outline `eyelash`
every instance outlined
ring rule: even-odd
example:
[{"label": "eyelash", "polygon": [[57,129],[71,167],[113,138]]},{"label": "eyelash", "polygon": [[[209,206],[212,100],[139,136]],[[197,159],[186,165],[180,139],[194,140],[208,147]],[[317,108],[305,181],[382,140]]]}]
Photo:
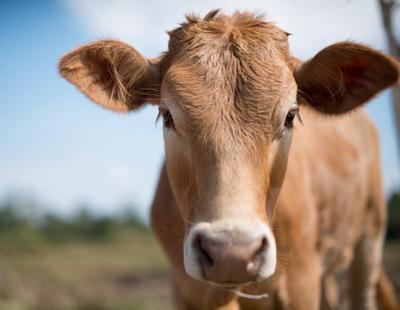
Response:
[{"label": "eyelash", "polygon": [[175,130],[175,126],[173,118],[171,113],[167,110],[160,110],[156,119],[157,122],[162,116],[163,122],[163,126],[168,129],[172,129]]},{"label": "eyelash", "polygon": [[[289,111],[285,119],[284,125],[278,129],[276,133],[274,134],[275,138],[279,139],[284,135],[285,131],[285,130],[289,130],[294,129],[294,125],[293,122],[296,117],[297,117],[298,121],[303,125],[303,122],[299,113],[299,111],[298,109],[294,109],[290,111]],[[289,116],[289,120],[288,118]]]},{"label": "eyelash", "polygon": [[285,119],[284,127],[290,129],[294,128],[294,124],[293,123],[295,119],[296,118],[297,118],[300,124],[303,125],[303,121],[301,117],[300,112],[298,108],[296,108],[294,109],[289,111]]},{"label": "eyelash", "polygon": [[297,111],[292,110],[294,111],[289,111],[285,119],[284,126],[287,128],[292,129],[294,127],[293,123],[297,113]]}]

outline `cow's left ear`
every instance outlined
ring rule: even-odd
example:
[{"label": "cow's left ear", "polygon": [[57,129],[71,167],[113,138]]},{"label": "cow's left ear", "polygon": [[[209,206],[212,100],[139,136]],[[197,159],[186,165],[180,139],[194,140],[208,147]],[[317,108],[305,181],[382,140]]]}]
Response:
[{"label": "cow's left ear", "polygon": [[392,86],[399,82],[399,72],[400,66],[398,62],[380,52],[363,45],[346,42],[342,42],[330,46],[322,50],[314,57],[308,61],[298,66],[295,70],[295,78],[298,85],[299,94],[307,103],[320,112],[331,114],[338,114],[346,112],[359,106],[368,101],[379,92],[390,86]]}]

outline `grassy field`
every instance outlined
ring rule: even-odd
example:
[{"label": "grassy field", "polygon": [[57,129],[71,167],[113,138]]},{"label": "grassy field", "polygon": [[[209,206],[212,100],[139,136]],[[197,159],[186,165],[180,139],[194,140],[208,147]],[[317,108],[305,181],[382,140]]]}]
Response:
[{"label": "grassy field", "polygon": [[[126,231],[111,240],[104,242],[77,241],[57,244],[51,243],[44,243],[28,248],[9,247],[0,243],[0,309],[172,309],[169,287],[167,265],[159,247],[151,233],[144,231]],[[398,292],[400,292],[400,244],[391,244],[386,247],[385,254],[385,264],[389,274],[395,281]]]},{"label": "grassy field", "polygon": [[2,249],[0,256],[0,309],[171,309],[168,280],[167,265],[159,247],[150,233],[144,231],[134,232],[130,231],[118,235],[118,237],[106,242],[90,242],[86,241],[57,244],[41,244],[26,251],[19,249]]}]

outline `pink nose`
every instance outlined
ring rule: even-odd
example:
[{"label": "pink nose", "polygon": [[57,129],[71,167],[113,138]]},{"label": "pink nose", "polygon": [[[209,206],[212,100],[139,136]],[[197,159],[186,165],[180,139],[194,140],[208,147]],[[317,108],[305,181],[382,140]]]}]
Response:
[{"label": "pink nose", "polygon": [[213,282],[230,285],[241,284],[258,280],[259,271],[263,263],[263,258],[268,246],[267,239],[263,236],[253,238],[237,231],[230,231],[217,236],[219,238],[213,238],[201,232],[194,238],[193,245],[198,257],[198,262],[201,268],[204,279]]}]

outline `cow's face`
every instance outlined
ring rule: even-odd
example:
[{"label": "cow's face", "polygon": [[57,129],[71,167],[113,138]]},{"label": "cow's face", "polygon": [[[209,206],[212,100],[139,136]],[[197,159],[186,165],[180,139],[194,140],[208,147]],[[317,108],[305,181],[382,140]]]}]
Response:
[{"label": "cow's face", "polygon": [[164,69],[161,90],[160,112],[163,116],[166,164],[171,186],[186,225],[186,233],[184,245],[184,260],[186,272],[197,279],[203,279],[225,285],[234,285],[266,278],[274,272],[276,263],[276,247],[270,224],[273,209],[285,172],[295,117],[298,111],[297,98],[297,87],[292,70],[288,63],[287,34],[272,25],[255,21],[244,15],[239,15],[228,21],[225,17],[215,17],[207,21],[192,20],[170,34],[170,50],[165,59],[169,66]]},{"label": "cow's face", "polygon": [[271,227],[273,210],[285,173],[295,118],[301,104],[308,104],[323,113],[343,113],[360,105],[384,88],[396,82],[398,78],[398,64],[380,53],[361,45],[342,43],[326,48],[305,64],[301,64],[288,54],[287,33],[249,14],[235,14],[231,17],[212,12],[203,19],[189,17],[187,23],[171,32],[168,52],[157,60],[147,60],[131,47],[116,41],[102,41],[84,46],[65,56],[60,65],[61,73],[97,103],[116,111],[134,110],[146,101],[158,104],[163,121],[167,171],[173,193],[186,227],[183,249],[185,270],[192,277],[224,286],[235,286],[264,279],[273,274],[276,264],[276,246]]},{"label": "cow's face", "polygon": [[240,87],[247,94],[243,97],[238,89],[231,89],[232,85],[224,85],[231,77],[223,76],[216,78],[210,73],[210,81],[204,81],[205,76],[186,66],[172,65],[166,74],[161,88],[162,99],[160,105],[160,112],[163,116],[166,157],[166,165],[172,189],[186,226],[186,233],[184,247],[184,259],[186,271],[195,278],[233,285],[265,278],[274,273],[276,261],[276,247],[270,224],[274,205],[285,173],[293,129],[293,123],[298,110],[296,98],[297,87],[289,68],[282,59],[268,66],[283,73],[278,82],[267,74],[251,78],[251,82]]}]

